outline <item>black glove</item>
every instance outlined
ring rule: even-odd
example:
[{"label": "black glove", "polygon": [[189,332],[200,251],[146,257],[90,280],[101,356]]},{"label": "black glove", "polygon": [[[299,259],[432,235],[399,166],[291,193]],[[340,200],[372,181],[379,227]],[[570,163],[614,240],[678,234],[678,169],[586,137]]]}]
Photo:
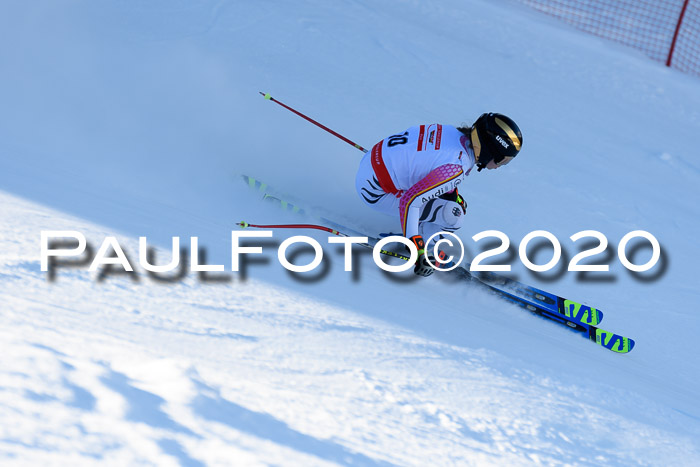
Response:
[{"label": "black glove", "polygon": [[429,276],[434,272],[436,268],[440,268],[446,264],[447,255],[444,251],[440,251],[437,259],[431,255],[425,255],[425,243],[421,235],[417,235],[410,238],[411,241],[415,244],[418,251],[418,258],[414,267],[414,274],[425,277]]},{"label": "black glove", "polygon": [[[458,193],[456,200],[456,201],[460,206],[462,208],[463,214],[466,214],[467,207],[467,203],[465,199],[460,195]],[[454,190],[457,191],[457,189]]]},{"label": "black glove", "polygon": [[421,254],[421,255],[415,264],[414,271],[415,274],[424,277],[430,276],[435,270],[428,262],[428,258],[429,258],[433,265],[437,263],[433,257],[428,257],[425,254]]},{"label": "black glove", "polygon": [[453,201],[459,204],[462,210],[462,214],[466,214],[467,207],[467,203],[465,199],[460,195],[457,188],[452,191],[447,193],[440,196],[439,198],[449,201]]},{"label": "black glove", "polygon": [[[415,274],[421,276],[426,277],[431,275],[434,271],[434,269],[427,261],[425,253],[425,244],[424,240],[421,235],[416,235],[410,238],[410,239],[415,245],[418,252],[418,258],[415,264],[414,271]],[[429,257],[433,264],[436,264],[433,258]]]}]

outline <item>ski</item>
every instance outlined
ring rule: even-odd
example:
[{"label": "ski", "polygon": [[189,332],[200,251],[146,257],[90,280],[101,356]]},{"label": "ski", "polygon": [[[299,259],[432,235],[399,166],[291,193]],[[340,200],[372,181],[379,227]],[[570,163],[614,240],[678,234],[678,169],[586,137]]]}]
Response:
[{"label": "ski", "polygon": [[[635,344],[634,340],[602,329],[596,326],[601,322],[603,315],[601,310],[583,304],[536,288],[492,272],[473,274],[466,268],[459,266],[449,273],[450,277],[468,281],[504,299],[546,319],[559,323],[607,349],[619,353],[626,353],[632,350]],[[272,189],[266,184],[247,175],[242,175],[244,182],[252,189],[260,193],[262,200],[273,203],[284,210],[316,218],[330,227],[328,231],[368,237],[369,242],[360,246],[372,248],[380,239],[361,233],[322,217],[314,216],[307,210],[270,193]],[[392,252],[390,255],[405,260],[406,256]],[[238,225],[247,226],[247,222]]]},{"label": "ski", "polygon": [[[463,279],[470,280],[473,284],[486,289],[504,299],[539,316],[566,326],[571,330],[578,333],[601,346],[617,353],[627,353],[633,349],[635,343],[633,339],[608,331],[591,324],[573,319],[568,315],[559,311],[558,307],[556,312],[551,308],[542,305],[552,305],[550,297],[555,297],[560,300],[566,300],[548,293],[545,302],[538,299],[539,303],[509,292],[508,289],[500,289],[470,272],[465,268],[459,267],[452,271]],[[499,276],[503,281],[516,282],[509,279]],[[568,303],[576,303],[567,300]]]},{"label": "ski", "polygon": [[567,318],[589,325],[597,325],[602,321],[603,315],[601,310],[574,301],[519,282],[501,275],[496,274],[489,272],[479,274],[478,278],[481,282],[501,288],[559,314]]}]

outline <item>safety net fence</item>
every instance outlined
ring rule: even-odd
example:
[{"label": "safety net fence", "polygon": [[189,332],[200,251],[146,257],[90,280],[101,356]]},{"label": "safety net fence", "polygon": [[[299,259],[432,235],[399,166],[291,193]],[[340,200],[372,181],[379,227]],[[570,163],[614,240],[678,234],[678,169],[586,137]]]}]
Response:
[{"label": "safety net fence", "polygon": [[700,0],[516,0],[537,10],[560,19],[581,30],[639,49],[651,58],[671,67],[696,76],[700,76]]}]

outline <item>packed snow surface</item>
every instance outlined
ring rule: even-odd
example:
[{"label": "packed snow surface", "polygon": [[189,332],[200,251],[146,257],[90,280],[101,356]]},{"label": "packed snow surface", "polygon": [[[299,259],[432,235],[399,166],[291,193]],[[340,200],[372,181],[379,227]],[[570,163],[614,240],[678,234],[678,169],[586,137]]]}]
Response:
[{"label": "packed snow surface", "polygon": [[[86,0],[25,2],[12,0],[0,5],[0,386],[0,464],[5,465],[93,464],[222,465],[696,465],[700,463],[700,294],[698,290],[700,80],[663,67],[640,54],[571,29],[518,4],[505,1],[209,1],[91,2]],[[370,211],[354,192],[354,174],[362,153],[258,95],[263,90],[366,146],[418,123],[468,124],[485,110],[512,115],[524,132],[523,152],[508,168],[471,174],[461,189],[469,204],[466,226],[459,232],[472,258],[484,245],[470,238],[483,230],[501,230],[511,238],[514,255],[494,259],[511,262],[516,279],[603,309],[601,327],[634,338],[637,346],[627,355],[616,354],[469,285],[381,272],[360,248],[354,273],[343,271],[342,248],[329,245],[323,232],[282,230],[263,242],[264,254],[239,273],[188,274],[170,281],[154,280],[138,266],[140,235],[158,248],[158,262],[168,261],[172,237],[198,237],[208,264],[223,264],[230,272],[231,234],[240,220],[261,224],[312,221],[263,201],[240,180],[244,173],[273,186],[278,196],[360,232],[398,232],[397,220]],[[94,252],[108,236],[115,236],[136,268],[136,274],[88,271],[89,262],[57,269],[53,279],[40,268],[40,231],[67,230],[83,232]],[[516,256],[519,240],[534,229],[551,231],[565,249],[560,269],[537,275],[524,268]],[[308,274],[291,275],[277,263],[277,245],[293,233],[312,236],[326,246],[323,268]],[[662,243],[662,261],[650,272],[633,276],[617,260],[617,243],[632,230],[648,230]],[[583,229],[603,232],[610,241],[609,253],[591,259],[610,263],[610,272],[581,275],[561,270],[581,248],[568,238]],[[641,246],[630,258],[640,265],[650,258],[651,248]],[[551,248],[532,254],[536,263],[548,262]],[[295,255],[299,264],[312,259],[308,248]]]}]

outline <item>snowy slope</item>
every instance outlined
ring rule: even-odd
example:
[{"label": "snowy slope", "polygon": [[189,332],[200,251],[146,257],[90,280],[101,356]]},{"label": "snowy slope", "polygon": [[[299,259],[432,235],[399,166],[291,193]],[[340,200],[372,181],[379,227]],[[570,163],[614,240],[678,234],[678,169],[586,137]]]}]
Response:
[{"label": "snowy slope", "polygon": [[[0,371],[1,462],[30,463],[331,464],[679,464],[700,463],[700,360],[697,274],[700,164],[694,142],[700,128],[700,81],[662,67],[633,52],[574,31],[511,2],[362,2],[347,2],[52,2],[3,4],[0,19],[0,278],[3,359]],[[260,202],[236,177],[243,172],[260,178],[318,212],[368,232],[398,228],[394,221],[364,207],[354,193],[354,175],[360,152],[261,98],[256,91],[265,90],[366,146],[418,122],[464,123],[490,109],[510,114],[521,124],[525,141],[522,157],[498,172],[472,174],[465,185],[470,221],[460,234],[475,254],[471,236],[487,228],[506,231],[515,245],[530,230],[548,229],[561,240],[570,257],[578,251],[567,237],[586,228],[606,233],[614,250],[623,234],[640,228],[654,233],[665,249],[665,267],[653,281],[637,280],[612,259],[609,279],[581,281],[572,273],[537,276],[513,262],[518,279],[602,307],[605,327],[635,338],[637,345],[630,355],[617,355],[476,290],[438,280],[405,281],[386,278],[363,254],[358,275],[344,273],[338,248],[326,247],[329,271],[315,281],[295,279],[277,266],[272,245],[269,264],[252,264],[247,278],[204,284],[193,275],[175,284],[157,284],[140,271],[138,282],[120,274],[100,281],[86,267],[59,271],[53,283],[38,269],[40,230],[81,230],[96,248],[106,235],[117,235],[132,259],[138,259],[137,236],[168,249],[171,236],[199,236],[209,262],[228,265],[233,222],[299,222],[299,218]]]}]

